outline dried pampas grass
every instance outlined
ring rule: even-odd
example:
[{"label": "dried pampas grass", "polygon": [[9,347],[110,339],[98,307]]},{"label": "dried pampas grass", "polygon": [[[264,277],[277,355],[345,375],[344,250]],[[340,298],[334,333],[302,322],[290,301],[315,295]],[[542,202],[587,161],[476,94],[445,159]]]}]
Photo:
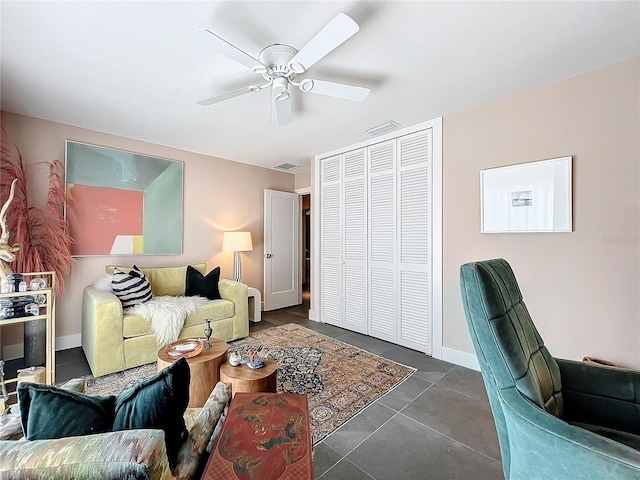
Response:
[{"label": "dried pampas grass", "polygon": [[64,178],[64,165],[58,159],[48,163],[49,173],[49,186],[47,198],[44,208],[29,206],[27,192],[28,169],[18,148],[13,150],[4,127],[0,125],[1,135],[0,184],[0,205],[8,198],[11,182],[17,178],[16,190],[7,217],[11,243],[18,243],[22,246],[16,253],[16,260],[12,265],[12,269],[17,272],[32,272],[55,271],[57,279],[57,296],[64,294],[64,279],[70,273],[72,264],[71,249],[72,240],[64,213],[67,202]]}]

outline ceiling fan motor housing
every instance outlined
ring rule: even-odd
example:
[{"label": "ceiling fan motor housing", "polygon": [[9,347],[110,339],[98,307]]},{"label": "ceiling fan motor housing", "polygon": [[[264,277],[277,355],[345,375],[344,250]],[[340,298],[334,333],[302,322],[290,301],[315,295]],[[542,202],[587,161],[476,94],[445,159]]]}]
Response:
[{"label": "ceiling fan motor housing", "polygon": [[297,51],[295,48],[288,45],[280,44],[274,44],[263,49],[259,56],[259,61],[267,67],[267,71],[262,76],[267,80],[279,77],[286,77],[293,78],[294,74],[291,71],[288,66],[289,61],[296,55]]}]

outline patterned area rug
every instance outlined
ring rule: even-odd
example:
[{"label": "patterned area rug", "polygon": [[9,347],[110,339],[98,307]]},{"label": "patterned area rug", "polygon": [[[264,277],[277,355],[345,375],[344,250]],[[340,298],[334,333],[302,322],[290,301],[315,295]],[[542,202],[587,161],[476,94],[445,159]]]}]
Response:
[{"label": "patterned area rug", "polygon": [[[289,324],[256,332],[247,338],[229,343],[229,350],[244,353],[250,348],[261,349],[278,363],[278,391],[282,393],[308,393],[313,443],[316,444],[368,405],[401,383],[413,373],[414,369],[377,356],[295,324]],[[122,372],[97,378],[87,377],[87,392],[94,394],[117,393],[136,384],[140,379],[156,374],[156,364],[149,364]]]}]

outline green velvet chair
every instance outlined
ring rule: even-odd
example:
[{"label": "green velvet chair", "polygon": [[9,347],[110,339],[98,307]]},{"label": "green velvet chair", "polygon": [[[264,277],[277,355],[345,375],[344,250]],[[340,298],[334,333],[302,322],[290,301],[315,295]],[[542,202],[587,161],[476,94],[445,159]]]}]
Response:
[{"label": "green velvet chair", "polygon": [[461,267],[461,293],[467,321],[488,394],[499,438],[504,473],[506,479],[574,480],[579,479],[640,479],[640,372],[561,359],[552,357],[535,327],[525,305],[512,269],[503,258],[466,264]]}]

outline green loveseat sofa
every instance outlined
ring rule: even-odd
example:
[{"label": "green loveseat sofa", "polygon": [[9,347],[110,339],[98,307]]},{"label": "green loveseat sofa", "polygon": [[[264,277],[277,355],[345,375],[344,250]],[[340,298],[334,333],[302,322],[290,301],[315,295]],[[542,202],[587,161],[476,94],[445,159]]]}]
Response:
[{"label": "green loveseat sofa", "polygon": [[[120,301],[114,294],[91,285],[84,289],[82,311],[82,346],[92,372],[97,377],[157,361],[157,353],[160,347],[154,334],[151,329],[151,322],[140,316],[124,312]],[[222,299],[209,301],[186,318],[179,338],[202,337],[206,324],[205,319],[211,319],[212,336],[226,342],[245,337],[249,334],[247,285],[221,278],[218,285]],[[177,267],[140,267],[149,281],[154,296],[184,296],[187,265]],[[191,265],[204,275],[206,271],[206,265],[203,263]],[[112,274],[115,266],[110,265],[105,268],[106,274]],[[130,267],[117,267],[128,272]]]},{"label": "green loveseat sofa", "polygon": [[187,408],[184,416],[189,434],[179,450],[175,465],[170,468],[167,456],[163,430],[145,429],[112,432],[47,440],[22,441],[22,428],[19,415],[11,417],[8,413],[0,417],[0,478],[10,480],[34,480],[47,479],[70,480],[119,479],[136,480],[166,480],[173,479],[188,480],[196,478],[204,465],[221,429],[231,397],[231,384],[219,382],[202,408]]}]

